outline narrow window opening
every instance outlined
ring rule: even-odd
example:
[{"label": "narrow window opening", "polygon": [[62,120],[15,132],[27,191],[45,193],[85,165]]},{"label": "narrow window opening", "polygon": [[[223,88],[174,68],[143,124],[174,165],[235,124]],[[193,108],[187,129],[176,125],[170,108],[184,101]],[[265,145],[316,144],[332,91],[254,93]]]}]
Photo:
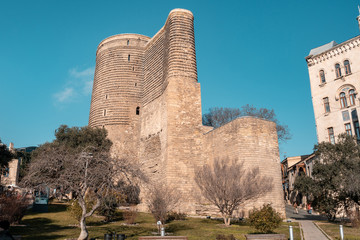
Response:
[{"label": "narrow window opening", "polygon": [[346,96],[344,92],[341,92],[340,95],[340,100],[341,108],[343,108],[347,107],[347,103]]},{"label": "narrow window opening", "polygon": [[139,115],[140,113],[140,107],[137,107],[136,110],[136,115]]},{"label": "narrow window opening", "polygon": [[320,70],[319,75],[320,75],[321,83],[325,83],[326,82],[325,75],[323,70]]},{"label": "narrow window opening", "polygon": [[106,93],[105,98],[106,99],[108,99],[108,95]]},{"label": "narrow window opening", "polygon": [[327,97],[323,98],[324,107],[325,109],[325,113],[326,113],[330,112],[330,108],[329,99],[330,98]]},{"label": "narrow window opening", "polygon": [[349,136],[352,136],[351,125],[352,124],[349,123],[345,124],[345,128],[346,132]]},{"label": "narrow window opening", "polygon": [[137,86],[137,83],[135,83],[135,86]]},{"label": "narrow window opening", "polygon": [[341,77],[341,71],[340,64],[336,64],[335,66],[336,76],[337,78]]},{"label": "narrow window opening", "polygon": [[350,63],[349,60],[345,60],[344,63],[345,70],[345,74],[347,75],[351,73]]},{"label": "narrow window opening", "polygon": [[354,89],[350,89],[352,90],[349,90],[349,95],[350,105],[355,105],[356,94]]},{"label": "narrow window opening", "polygon": [[134,72],[134,65],[132,69]]},{"label": "narrow window opening", "polygon": [[332,127],[328,128],[329,139],[330,143],[335,144],[335,138],[334,131]]},{"label": "narrow window opening", "polygon": [[130,62],[130,53],[128,56],[128,62]]},{"label": "narrow window opening", "polygon": [[106,109],[104,109],[103,112],[103,116],[106,116]]},{"label": "narrow window opening", "polygon": [[359,122],[358,121],[354,121],[354,125],[355,133],[358,141],[359,139],[360,141],[360,129]]},{"label": "narrow window opening", "polygon": [[129,40],[127,40],[127,45],[129,45]]}]

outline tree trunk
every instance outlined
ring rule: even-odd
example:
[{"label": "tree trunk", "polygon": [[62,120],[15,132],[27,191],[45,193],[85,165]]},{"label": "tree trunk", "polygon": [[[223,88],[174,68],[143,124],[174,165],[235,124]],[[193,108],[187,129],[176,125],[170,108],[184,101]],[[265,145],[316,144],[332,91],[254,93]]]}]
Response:
[{"label": "tree trunk", "polygon": [[226,225],[229,226],[230,226],[231,217],[229,217],[228,216]]},{"label": "tree trunk", "polygon": [[86,217],[82,216],[80,222],[81,233],[80,234],[78,238],[78,240],[87,240],[88,238],[88,232],[86,226],[85,218]]},{"label": "tree trunk", "polygon": [[229,216],[223,215],[224,223],[227,227],[228,225],[229,227],[230,223],[231,218]]},{"label": "tree trunk", "polygon": [[88,238],[88,232],[86,226],[86,214],[87,216],[86,207],[86,202],[83,196],[79,196],[78,201],[79,204],[82,209],[82,215],[80,221],[80,226],[81,232],[78,238],[78,240],[87,240]]}]

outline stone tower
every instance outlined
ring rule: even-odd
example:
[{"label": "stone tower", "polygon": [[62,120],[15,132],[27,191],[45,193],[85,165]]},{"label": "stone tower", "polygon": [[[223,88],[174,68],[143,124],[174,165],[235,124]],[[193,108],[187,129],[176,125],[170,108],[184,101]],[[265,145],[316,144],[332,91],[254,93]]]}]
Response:
[{"label": "stone tower", "polygon": [[[96,56],[96,66],[89,121],[89,126],[106,128],[113,143],[112,153],[120,157],[127,157],[138,163],[149,178],[152,185],[158,184],[167,185],[177,190],[181,196],[181,212],[205,214],[208,204],[199,201],[199,190],[194,181],[196,168],[217,158],[239,159],[246,162],[247,169],[258,165],[262,174],[273,177],[275,186],[272,191],[257,202],[247,204],[248,208],[270,202],[279,212],[284,213],[284,206],[282,193],[280,163],[275,123],[250,117],[237,119],[217,129],[213,129],[202,125],[202,119],[200,85],[197,76],[193,15],[189,10],[175,9],[170,12],[165,24],[152,38],[136,34],[122,34],[109,37],[99,44]],[[142,192],[146,199],[146,187]]]}]

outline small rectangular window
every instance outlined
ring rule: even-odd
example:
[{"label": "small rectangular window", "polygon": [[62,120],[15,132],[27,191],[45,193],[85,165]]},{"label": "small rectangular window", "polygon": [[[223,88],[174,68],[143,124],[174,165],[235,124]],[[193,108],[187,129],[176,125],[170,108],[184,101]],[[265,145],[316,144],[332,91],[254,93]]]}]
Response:
[{"label": "small rectangular window", "polygon": [[330,143],[335,144],[335,140],[334,131],[332,127],[330,127],[329,129],[328,127],[328,131],[329,139]]},{"label": "small rectangular window", "polygon": [[329,99],[330,98],[327,97],[323,98],[324,107],[325,109],[325,113],[326,113],[330,112],[330,108]]},{"label": "small rectangular window", "polygon": [[352,124],[349,123],[345,124],[345,129],[346,133],[350,136],[352,136],[351,125]]},{"label": "small rectangular window", "polygon": [[103,112],[103,116],[106,116],[106,109],[104,109]]},{"label": "small rectangular window", "polygon": [[130,62],[130,53],[128,56],[128,62]]},{"label": "small rectangular window", "polygon": [[325,83],[326,82],[324,70],[320,70],[319,75],[320,75],[321,83]]}]

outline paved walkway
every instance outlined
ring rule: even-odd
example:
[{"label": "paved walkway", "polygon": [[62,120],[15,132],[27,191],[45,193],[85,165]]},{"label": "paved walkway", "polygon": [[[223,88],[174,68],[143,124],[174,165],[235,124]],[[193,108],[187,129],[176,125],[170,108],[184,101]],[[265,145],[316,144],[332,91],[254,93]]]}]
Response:
[{"label": "paved walkway", "polygon": [[297,214],[293,213],[294,209],[291,205],[286,205],[286,212],[287,218],[293,219],[294,220],[300,223],[302,229],[304,234],[304,239],[307,240],[328,240],[328,239],[317,227],[313,222],[315,220],[326,220],[326,217],[318,215],[312,214],[308,214],[307,211],[301,209],[297,210],[300,212]]},{"label": "paved walkway", "polygon": [[311,220],[303,220],[298,222],[300,223],[303,231],[304,237],[305,240],[328,240],[328,239],[315,225]]}]

